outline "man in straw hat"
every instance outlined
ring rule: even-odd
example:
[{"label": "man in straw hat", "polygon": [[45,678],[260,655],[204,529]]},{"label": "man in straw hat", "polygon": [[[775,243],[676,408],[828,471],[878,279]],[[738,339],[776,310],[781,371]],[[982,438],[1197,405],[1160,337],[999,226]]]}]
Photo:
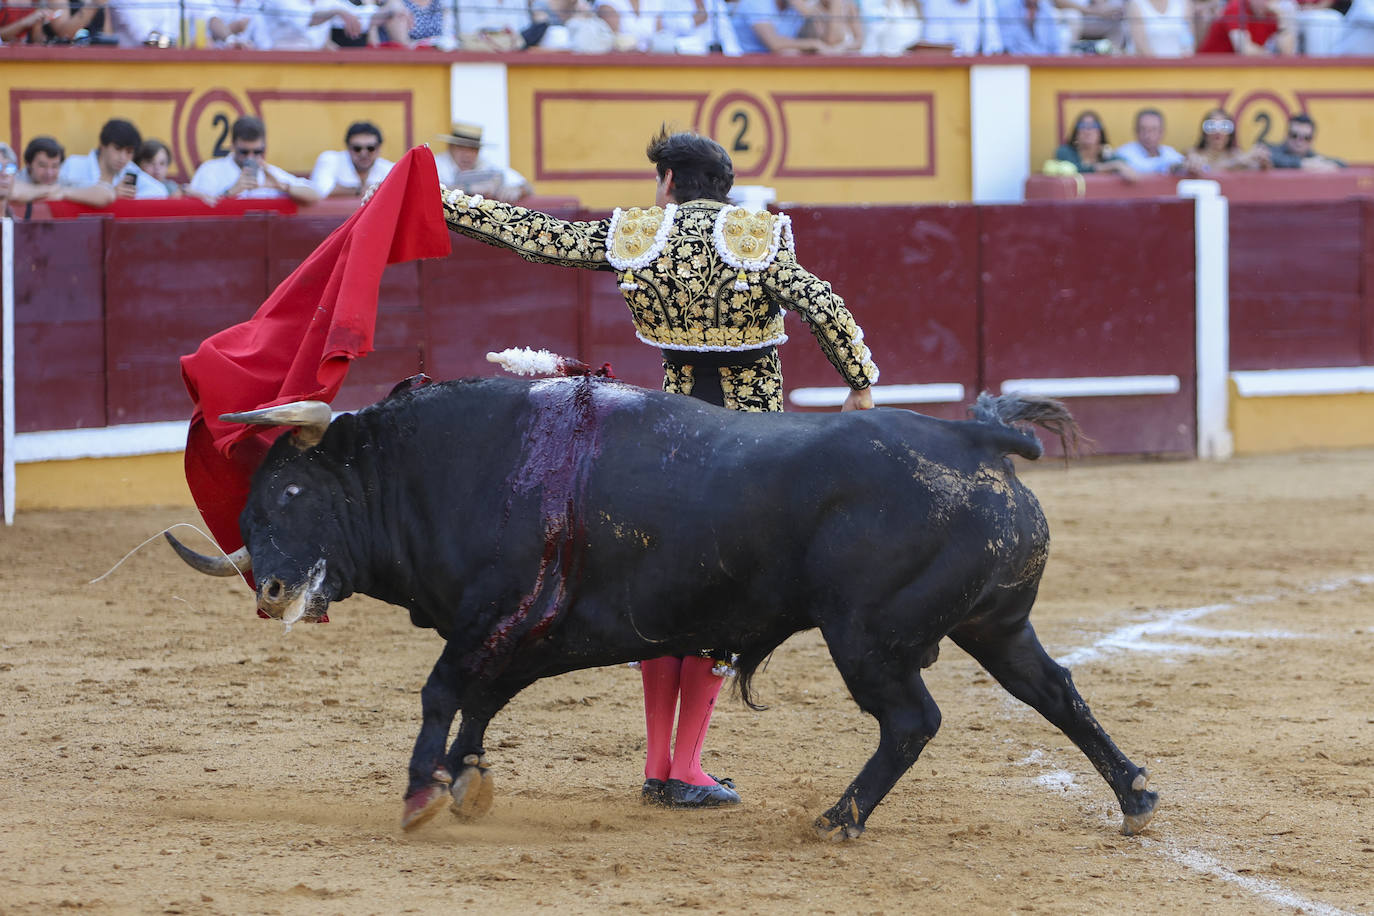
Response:
[{"label": "man in straw hat", "polygon": [[[510,248],[529,261],[616,272],[639,338],[663,352],[664,389],[731,409],[761,412],[782,410],[782,375],[776,347],[785,341],[783,309],[795,311],[810,327],[822,350],[850,388],[844,410],[872,408],[871,386],[879,372],[851,314],[828,284],[805,270],[796,260],[790,222],[786,215],[751,211],[726,203],[735,177],[729,155],[717,141],[691,132],[670,133],[664,126],[645,150],[657,173],[655,206],[614,211],[609,219],[593,222],[571,222],[453,188],[440,189],[448,228],[488,244]],[[728,780],[719,781],[702,770],[701,754],[711,714],[732,654],[730,645],[718,645],[695,656],[650,659],[641,663],[648,739],[643,801],[683,809],[738,804],[741,798]],[[478,144],[455,125],[452,143]]]},{"label": "man in straw hat", "polygon": [[468,193],[490,199],[516,203],[533,192],[529,182],[515,170],[495,165],[481,156],[483,128],[479,125],[459,121],[452,124],[450,133],[437,137],[439,142],[446,144],[446,151],[434,151],[440,183],[447,187],[460,189]]}]

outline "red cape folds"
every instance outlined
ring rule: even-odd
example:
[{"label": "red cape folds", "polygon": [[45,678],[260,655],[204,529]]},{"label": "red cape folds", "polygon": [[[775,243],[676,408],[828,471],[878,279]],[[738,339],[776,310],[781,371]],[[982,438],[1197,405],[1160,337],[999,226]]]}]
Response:
[{"label": "red cape folds", "polygon": [[452,247],[442,208],[435,159],[427,148],[416,147],[399,161],[368,202],[339,227],[279,286],[251,319],[205,339],[195,353],[181,358],[182,376],[195,406],[188,433],[185,462],[187,483],[205,522],[221,547],[230,553],[243,545],[237,521],[247,498],[251,476],[281,429],[222,422],[219,415],[306,400],[333,401],[343,382],[351,361],[372,351],[380,279],[387,264],[448,255]]}]

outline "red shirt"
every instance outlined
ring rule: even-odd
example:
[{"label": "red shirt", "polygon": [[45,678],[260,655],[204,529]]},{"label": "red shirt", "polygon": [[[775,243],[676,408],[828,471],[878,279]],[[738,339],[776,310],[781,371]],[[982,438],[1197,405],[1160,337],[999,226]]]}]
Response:
[{"label": "red shirt", "polygon": [[[33,13],[34,8],[22,6],[13,7],[7,6],[0,6],[0,28],[19,21]],[[30,30],[26,30],[8,39],[8,43],[29,43]]]},{"label": "red shirt", "polygon": [[[1236,53],[1229,34],[1232,30],[1245,29],[1254,43],[1261,46],[1278,31],[1278,18],[1271,14],[1257,14],[1250,6],[1247,0],[1229,0],[1220,16],[1212,22],[1202,42],[1197,49],[1197,53]],[[1242,2],[1246,6],[1242,15]]]}]

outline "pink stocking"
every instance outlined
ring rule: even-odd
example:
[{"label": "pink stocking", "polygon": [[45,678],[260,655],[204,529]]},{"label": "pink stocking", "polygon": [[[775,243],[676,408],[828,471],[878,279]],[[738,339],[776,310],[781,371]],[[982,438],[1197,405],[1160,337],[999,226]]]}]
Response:
[{"label": "pink stocking", "polygon": [[692,785],[710,785],[714,782],[701,768],[700,758],[716,699],[725,679],[712,673],[715,661],[699,656],[690,656],[682,659],[680,683],[681,705],[670,777]]},{"label": "pink stocking", "polygon": [[647,742],[645,778],[665,780],[669,777],[674,719],[677,709],[680,673],[682,659],[670,656],[641,661],[641,671],[644,694]]}]

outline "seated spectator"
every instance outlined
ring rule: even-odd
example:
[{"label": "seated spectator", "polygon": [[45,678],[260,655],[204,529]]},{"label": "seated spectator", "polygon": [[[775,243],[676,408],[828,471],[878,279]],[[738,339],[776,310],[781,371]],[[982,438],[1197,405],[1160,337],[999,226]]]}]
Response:
[{"label": "seated spectator", "polygon": [[1249,150],[1245,150],[1238,144],[1234,119],[1224,109],[1214,108],[1207,112],[1202,122],[1200,136],[1194,149],[1187,153],[1185,159],[1185,172],[1190,175],[1197,176],[1227,171],[1264,169],[1269,166],[1268,148],[1259,143]]},{"label": "seated spectator", "polygon": [[[812,0],[812,8],[798,36],[819,39],[826,47],[828,53],[842,54],[859,52],[865,45],[865,27],[856,0]],[[921,29],[919,11],[912,0],[886,0],[886,7],[891,13],[882,17],[878,38],[880,53],[898,55],[903,53],[919,40]]]},{"label": "seated spectator", "polygon": [[927,42],[952,45],[955,55],[967,56],[1001,54],[1003,47],[995,0],[922,0],[924,15],[923,39]]},{"label": "seated spectator", "polygon": [[1333,56],[1345,27],[1344,12],[1349,12],[1350,0],[1297,0],[1296,20],[1299,52],[1308,56]]},{"label": "seated spectator", "polygon": [[159,140],[150,138],[143,141],[134,157],[134,164],[145,174],[162,185],[166,191],[168,197],[177,197],[181,195],[180,185],[167,178],[171,159],[169,148]]},{"label": "seated spectator", "polygon": [[331,28],[338,26],[349,39],[365,38],[376,10],[368,6],[356,7],[346,0],[262,0],[263,39],[272,50],[318,50],[335,46],[331,40]]},{"label": "seated spectator", "polygon": [[1193,30],[1194,14],[1191,0],[1128,0],[1125,8],[1129,27],[1130,50],[1138,56],[1177,58],[1193,54],[1195,43]]},{"label": "seated spectator", "polygon": [[735,27],[743,53],[768,53],[795,54],[810,53],[828,55],[845,53],[845,48],[831,44],[821,38],[802,35],[807,19],[816,14],[816,8],[807,0],[736,0],[733,16]]},{"label": "seated spectator", "polygon": [[188,189],[208,202],[222,198],[272,198],[289,197],[299,203],[313,203],[321,197],[312,183],[265,161],[266,148],[265,125],[257,117],[241,116],[231,126],[231,153],[223,157],[213,158],[202,163],[194,173]]},{"label": "seated spectator", "polygon": [[556,51],[577,50],[603,53],[614,48],[614,30],[603,20],[594,13],[588,0],[531,0],[531,24],[520,33],[526,48]]},{"label": "seated spectator", "polygon": [[1014,55],[1054,56],[1061,53],[1060,29],[1050,0],[998,0],[998,24],[1005,52]]},{"label": "seated spectator", "polygon": [[705,10],[691,0],[594,0],[593,7],[597,16],[606,22],[616,36],[615,47],[620,50],[654,51],[662,53],[674,53],[678,39],[692,34],[700,22],[705,22]]},{"label": "seated spectator", "polygon": [[9,208],[15,187],[18,170],[17,158],[12,148],[6,143],[0,142],[0,218],[6,218],[11,216]]},{"label": "seated spectator", "polygon": [[1108,143],[1101,120],[1094,111],[1085,111],[1079,115],[1065,143],[1058,147],[1054,156],[1056,160],[1072,163],[1080,173],[1098,173],[1113,172],[1130,182],[1138,178],[1135,172],[1125,161],[1118,157]]},{"label": "seated spectator", "polygon": [[318,157],[310,177],[311,182],[323,197],[361,197],[368,187],[383,180],[394,165],[392,161],[380,156],[382,137],[380,129],[370,122],[360,121],[352,123],[346,130],[344,150],[323,151]]},{"label": "seated spectator", "polygon": [[166,198],[168,193],[161,184],[137,168],[131,161],[142,142],[141,134],[132,123],[123,119],[111,119],[102,126],[99,136],[99,146],[87,155],[66,159],[59,172],[59,184],[68,188],[83,188],[97,185],[110,187],[118,199],[149,198]]},{"label": "seated spectator", "polygon": [[1272,167],[1280,169],[1299,169],[1311,171],[1332,171],[1347,167],[1344,161],[1319,154],[1314,149],[1315,122],[1306,113],[1299,113],[1289,119],[1286,138],[1283,143],[1269,145],[1269,156]]},{"label": "seated spectator", "polygon": [[[527,0],[457,0],[457,28],[460,47],[467,50],[505,51],[518,50],[524,47],[525,43],[522,33],[531,23]],[[451,3],[456,0],[445,1]]]},{"label": "seated spectator", "polygon": [[11,0],[0,5],[0,43],[9,44],[42,43],[45,39],[42,26],[57,17],[58,11],[41,5],[41,0]]},{"label": "seated spectator", "polygon": [[115,43],[115,39],[108,34],[111,29],[106,0],[40,0],[43,6],[50,11],[52,18],[42,26],[46,43],[63,44],[78,40],[84,31],[84,38],[91,43]]},{"label": "seated spectator", "polygon": [[18,174],[18,179],[42,186],[57,186],[60,170],[65,158],[65,148],[53,137],[40,135],[32,138],[25,147],[23,157],[24,167]]},{"label": "seated spectator", "polygon": [[1344,27],[1333,48],[1334,54],[1350,56],[1374,56],[1374,0],[1353,0],[1344,16]]},{"label": "seated spectator", "polygon": [[270,46],[270,40],[265,31],[266,26],[263,17],[262,0],[209,0],[208,6],[204,9],[207,40],[211,47],[234,49],[263,49]]},{"label": "seated spectator", "polygon": [[1051,0],[1056,9],[1061,31],[1061,53],[1076,49],[1083,42],[1107,42],[1106,53],[1120,52],[1125,44],[1125,0]]},{"label": "seated spectator", "polygon": [[450,134],[441,136],[437,139],[446,145],[446,152],[434,151],[440,183],[446,187],[459,188],[470,194],[478,194],[491,199],[516,203],[533,192],[527,180],[513,169],[500,167],[480,156],[483,130],[481,126],[462,122],[453,122]]},{"label": "seated spectator", "polygon": [[[385,29],[388,40],[394,41],[408,48],[425,47],[452,50],[457,47],[455,18],[452,4],[437,0],[392,0],[394,7],[394,19],[389,19]],[[396,23],[409,23],[402,34],[392,34],[399,32]]]},{"label": "seated spectator", "polygon": [[1295,54],[1297,42],[1294,7],[1283,0],[1228,0],[1220,15],[1212,21],[1205,36],[1197,48],[1198,53],[1224,53],[1251,56],[1271,54]]},{"label": "seated spectator", "polygon": [[29,218],[34,200],[69,200],[95,207],[107,207],[116,197],[112,186],[97,184],[79,188],[61,186],[59,182],[61,168],[65,160],[65,150],[56,139],[48,136],[36,136],[26,144],[23,159],[25,167],[16,174],[14,188],[10,198],[12,203],[22,202],[28,204],[22,217]]},{"label": "seated spectator", "polygon": [[1177,150],[1161,143],[1164,133],[1164,118],[1161,112],[1151,107],[1138,111],[1135,120],[1135,140],[1116,148],[1116,155],[1138,173],[1149,174],[1167,174],[1182,172],[1185,157]]},{"label": "seated spectator", "polygon": [[181,24],[180,4],[161,0],[108,0],[110,14],[113,21],[112,30],[122,48],[143,47],[173,48],[180,46]]}]

